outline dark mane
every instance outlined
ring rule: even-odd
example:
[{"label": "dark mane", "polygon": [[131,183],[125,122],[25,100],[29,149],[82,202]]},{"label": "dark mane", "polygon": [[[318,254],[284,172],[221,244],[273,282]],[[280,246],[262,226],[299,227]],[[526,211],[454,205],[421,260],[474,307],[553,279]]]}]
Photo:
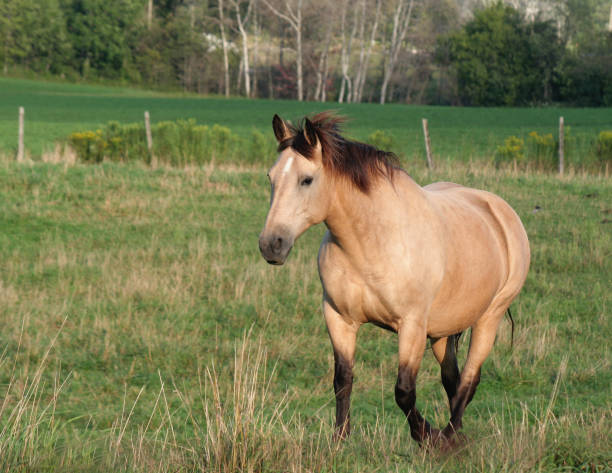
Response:
[{"label": "dark mane", "polygon": [[341,126],[345,121],[344,117],[339,116],[332,112],[324,112],[305,118],[296,126],[288,124],[292,136],[280,142],[278,148],[278,152],[290,147],[308,159],[312,159],[314,152],[314,148],[308,141],[305,135],[305,124],[307,119],[311,121],[321,146],[323,166],[334,175],[345,178],[366,194],[369,190],[373,180],[378,177],[384,177],[391,178],[395,169],[399,168],[399,160],[394,153],[380,150],[373,146],[363,143],[349,140],[340,135]]}]

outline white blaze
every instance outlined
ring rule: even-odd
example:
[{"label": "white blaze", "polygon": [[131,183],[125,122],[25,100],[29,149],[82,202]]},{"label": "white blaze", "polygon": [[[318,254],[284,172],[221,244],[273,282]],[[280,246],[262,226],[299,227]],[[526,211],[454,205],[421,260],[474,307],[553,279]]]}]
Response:
[{"label": "white blaze", "polygon": [[294,158],[292,155],[291,157],[289,157],[283,169],[283,174],[287,174],[289,171],[292,165]]}]

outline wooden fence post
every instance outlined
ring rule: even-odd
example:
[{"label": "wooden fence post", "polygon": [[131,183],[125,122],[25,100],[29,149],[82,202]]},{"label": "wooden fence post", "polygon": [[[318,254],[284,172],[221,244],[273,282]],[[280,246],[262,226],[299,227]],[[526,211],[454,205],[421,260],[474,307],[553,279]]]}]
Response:
[{"label": "wooden fence post", "polygon": [[24,149],[24,116],[25,114],[24,107],[19,107],[19,123],[18,140],[18,144],[17,161],[21,163],[24,159],[25,150]]},{"label": "wooden fence post", "polygon": [[559,162],[558,167],[560,175],[563,175],[564,171],[564,118],[561,116],[559,120]]},{"label": "wooden fence post", "polygon": [[428,127],[428,123],[427,119],[423,118],[422,121],[425,143],[427,159],[427,165],[429,169],[433,169],[434,165],[433,160],[431,149],[431,144]]},{"label": "wooden fence post", "polygon": [[153,155],[153,146],[151,130],[150,121],[150,116],[148,111],[145,111],[144,113],[147,147],[150,159],[150,163],[153,167],[157,165],[156,161]]}]

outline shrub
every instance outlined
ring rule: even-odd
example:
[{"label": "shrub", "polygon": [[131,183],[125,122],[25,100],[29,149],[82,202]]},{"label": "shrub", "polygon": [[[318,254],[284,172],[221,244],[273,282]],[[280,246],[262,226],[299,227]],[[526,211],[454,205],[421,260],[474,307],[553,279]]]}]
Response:
[{"label": "shrub", "polygon": [[599,159],[604,162],[612,161],[612,131],[601,131],[598,136],[596,142],[596,153]]},{"label": "shrub", "polygon": [[212,146],[212,153],[214,158],[218,160],[223,160],[223,157],[230,155],[230,151],[232,147],[237,141],[237,137],[234,136],[229,128],[215,124],[211,129],[210,138],[210,142]]},{"label": "shrub", "polygon": [[516,161],[517,163],[521,163],[525,160],[524,147],[524,140],[515,136],[511,136],[506,138],[503,146],[498,146],[496,151],[495,158],[496,164],[500,164],[502,162],[509,162]]},{"label": "shrub", "polygon": [[276,142],[270,135],[266,135],[258,130],[253,130],[248,145],[249,152],[245,158],[250,163],[254,163],[258,162],[263,163],[269,162],[276,155]]},{"label": "shrub", "polygon": [[108,146],[107,142],[105,141],[101,130],[92,131],[76,132],[71,134],[68,139],[69,143],[74,149],[78,157],[86,162],[90,162],[97,163],[102,161],[105,155],[105,152]]},{"label": "shrub", "polygon": [[554,166],[556,150],[558,149],[558,144],[551,133],[542,135],[538,134],[535,130],[529,133],[529,161],[535,163],[539,166],[549,167]]},{"label": "shrub", "polygon": [[370,144],[381,150],[390,151],[394,144],[394,140],[392,135],[382,130],[376,130],[368,136],[367,141]]},{"label": "shrub", "polygon": [[[158,162],[181,166],[189,164],[203,164],[214,159],[220,162],[251,163],[267,158],[274,153],[274,144],[272,139],[267,139],[261,132],[253,131],[250,139],[244,139],[235,134],[227,127],[216,125],[209,127],[205,125],[198,125],[194,119],[159,122],[151,127],[153,142],[153,155],[157,158]],[[144,125],[139,123],[123,124],[116,122],[110,122],[100,130],[74,133],[69,136],[68,140],[79,158],[86,162],[100,162],[105,159],[116,161],[142,161],[150,164],[151,157],[147,146]]]}]

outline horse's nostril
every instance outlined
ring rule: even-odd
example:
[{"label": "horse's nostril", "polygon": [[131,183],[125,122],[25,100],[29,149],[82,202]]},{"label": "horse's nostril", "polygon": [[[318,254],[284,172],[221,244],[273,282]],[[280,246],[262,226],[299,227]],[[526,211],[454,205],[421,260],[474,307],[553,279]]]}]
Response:
[{"label": "horse's nostril", "polygon": [[282,248],[283,240],[281,237],[278,237],[274,240],[273,245],[273,249],[276,253],[277,252]]}]

